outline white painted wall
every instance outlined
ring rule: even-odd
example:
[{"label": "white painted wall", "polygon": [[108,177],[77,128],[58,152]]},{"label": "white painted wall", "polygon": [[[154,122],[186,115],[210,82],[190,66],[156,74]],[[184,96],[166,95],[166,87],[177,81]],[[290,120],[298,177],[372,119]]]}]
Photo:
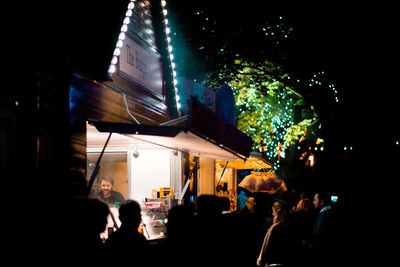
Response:
[{"label": "white painted wall", "polygon": [[131,156],[131,165],[130,196],[134,199],[142,203],[143,199],[152,197],[152,189],[157,189],[158,191],[160,187],[170,187],[171,165],[171,151],[168,149],[138,149],[139,155],[137,158]]}]

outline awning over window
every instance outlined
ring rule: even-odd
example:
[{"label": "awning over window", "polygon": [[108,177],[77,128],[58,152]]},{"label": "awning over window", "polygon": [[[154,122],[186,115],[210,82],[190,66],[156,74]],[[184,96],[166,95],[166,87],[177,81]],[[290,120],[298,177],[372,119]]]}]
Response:
[{"label": "awning over window", "polygon": [[230,168],[241,170],[248,169],[246,170],[255,169],[260,169],[269,170],[273,168],[273,163],[270,162],[261,155],[261,153],[257,152],[252,152],[247,160],[239,159],[238,159],[234,161],[227,162],[223,160],[217,160],[216,163],[223,167],[226,165],[229,169]]},{"label": "awning over window", "polygon": [[[237,159],[244,159],[249,157],[251,151],[252,139],[240,131],[235,127],[227,123],[218,115],[205,107],[194,99],[191,104],[191,112],[184,126],[168,126],[142,125],[125,123],[103,122],[89,122],[101,133],[116,133],[135,140],[152,144],[175,150],[187,152],[195,156],[212,158],[216,159],[233,161]],[[113,138],[108,145],[113,146]],[[104,136],[104,142],[107,137]]]}]

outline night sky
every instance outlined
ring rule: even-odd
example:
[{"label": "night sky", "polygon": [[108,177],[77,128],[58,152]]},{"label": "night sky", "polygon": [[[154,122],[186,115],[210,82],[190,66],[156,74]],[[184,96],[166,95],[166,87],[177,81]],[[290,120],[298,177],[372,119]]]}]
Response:
[{"label": "night sky", "polygon": [[167,3],[176,12],[172,16],[180,16],[179,20],[189,24],[196,19],[192,12],[203,10],[209,14],[210,19],[215,18],[218,28],[217,34],[222,36],[230,31],[237,31],[238,39],[237,45],[246,46],[250,48],[268,50],[267,46],[257,46],[265,38],[261,30],[267,22],[273,23],[278,21],[277,17],[283,17],[284,23],[288,24],[294,28],[290,41],[285,47],[288,54],[288,70],[301,73],[324,69],[332,73],[338,80],[347,78],[344,73],[356,67],[358,38],[362,31],[359,27],[362,23],[355,14],[356,10],[352,7],[335,4],[330,5],[298,4],[281,1],[277,4],[266,1],[253,1],[249,4],[237,1],[190,1],[172,0]]},{"label": "night sky", "polygon": [[[197,52],[195,60],[208,62],[191,41],[197,34],[204,38],[205,47],[213,42],[229,42],[232,49],[248,54],[261,55],[266,59],[274,61],[283,66],[284,70],[304,81],[310,79],[314,74],[323,71],[325,78],[335,85],[339,102],[337,106],[327,105],[332,99],[332,92],[325,89],[304,89],[311,104],[320,109],[319,115],[327,120],[334,116],[336,120],[347,125],[352,124],[354,103],[360,96],[362,91],[359,80],[361,60],[363,56],[362,41],[366,25],[364,16],[360,12],[359,7],[335,3],[316,4],[310,3],[297,4],[289,1],[281,1],[277,3],[266,1],[252,1],[248,3],[243,1],[190,1],[170,0],[167,4],[171,13],[172,28],[175,22],[179,43],[184,42],[185,46],[178,44],[178,48],[191,50]],[[283,34],[278,37],[281,25],[289,36],[286,40]],[[268,25],[276,35],[266,37]],[[207,38],[211,28],[216,37]],[[205,29],[206,35],[202,30],[203,25]]]},{"label": "night sky", "polygon": [[[378,139],[384,131],[386,135],[382,141],[386,144],[393,144],[398,132],[393,120],[399,113],[396,105],[400,90],[395,89],[396,68],[389,67],[396,57],[394,35],[395,29],[394,8],[383,4],[350,3],[346,1],[302,2],[288,1],[221,1],[192,1],[170,0],[167,4],[172,13],[171,17],[179,23],[181,38],[185,40],[185,35],[190,35],[200,19],[193,12],[204,10],[210,18],[216,21],[216,35],[235,39],[237,46],[244,47],[249,51],[257,53],[261,50],[268,51],[268,46],[265,45],[265,36],[261,29],[268,23],[272,25],[279,21],[279,17],[283,17],[283,22],[293,28],[290,38],[282,45],[286,58],[282,64],[286,71],[302,77],[308,77],[317,71],[325,71],[330,81],[334,82],[340,101],[339,105],[335,110],[326,112],[334,113],[340,127],[349,129],[342,134],[361,144],[365,141],[371,143],[371,139]],[[320,94],[314,100],[327,108]],[[375,132],[374,127],[381,129]],[[236,31],[236,35],[231,33]]]}]

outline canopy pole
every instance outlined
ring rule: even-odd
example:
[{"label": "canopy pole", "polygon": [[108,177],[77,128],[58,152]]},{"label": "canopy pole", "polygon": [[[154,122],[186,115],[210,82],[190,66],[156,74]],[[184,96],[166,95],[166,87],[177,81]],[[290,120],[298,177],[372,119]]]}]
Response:
[{"label": "canopy pole", "polygon": [[159,126],[168,126],[183,122],[188,119],[188,115],[184,115],[175,119],[170,120],[166,122],[159,124]]},{"label": "canopy pole", "polygon": [[184,196],[186,193],[188,187],[190,183],[190,179],[193,174],[198,162],[198,160],[196,160],[194,165],[188,176],[188,178],[184,187],[182,191],[179,196],[179,200],[182,200]]},{"label": "canopy pole", "polygon": [[225,171],[229,162],[230,161],[227,161],[224,168],[219,180],[217,186],[218,187],[222,178]]},{"label": "canopy pole", "polygon": [[112,132],[110,132],[110,133],[103,148],[101,153],[100,154],[98,159],[94,170],[88,183],[88,193],[89,195],[92,186],[97,175],[99,171],[99,165],[105,150],[106,146],[107,146],[112,134]]}]

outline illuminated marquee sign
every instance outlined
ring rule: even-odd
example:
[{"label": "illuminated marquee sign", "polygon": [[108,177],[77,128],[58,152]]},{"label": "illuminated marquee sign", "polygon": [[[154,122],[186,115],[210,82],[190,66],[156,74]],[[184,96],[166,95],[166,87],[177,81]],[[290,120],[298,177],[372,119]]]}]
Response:
[{"label": "illuminated marquee sign", "polygon": [[121,49],[119,65],[119,71],[129,77],[126,78],[132,79],[137,82],[144,86],[148,89],[159,94],[163,94],[162,79],[162,68],[160,58],[144,49],[132,39],[127,36]]}]

